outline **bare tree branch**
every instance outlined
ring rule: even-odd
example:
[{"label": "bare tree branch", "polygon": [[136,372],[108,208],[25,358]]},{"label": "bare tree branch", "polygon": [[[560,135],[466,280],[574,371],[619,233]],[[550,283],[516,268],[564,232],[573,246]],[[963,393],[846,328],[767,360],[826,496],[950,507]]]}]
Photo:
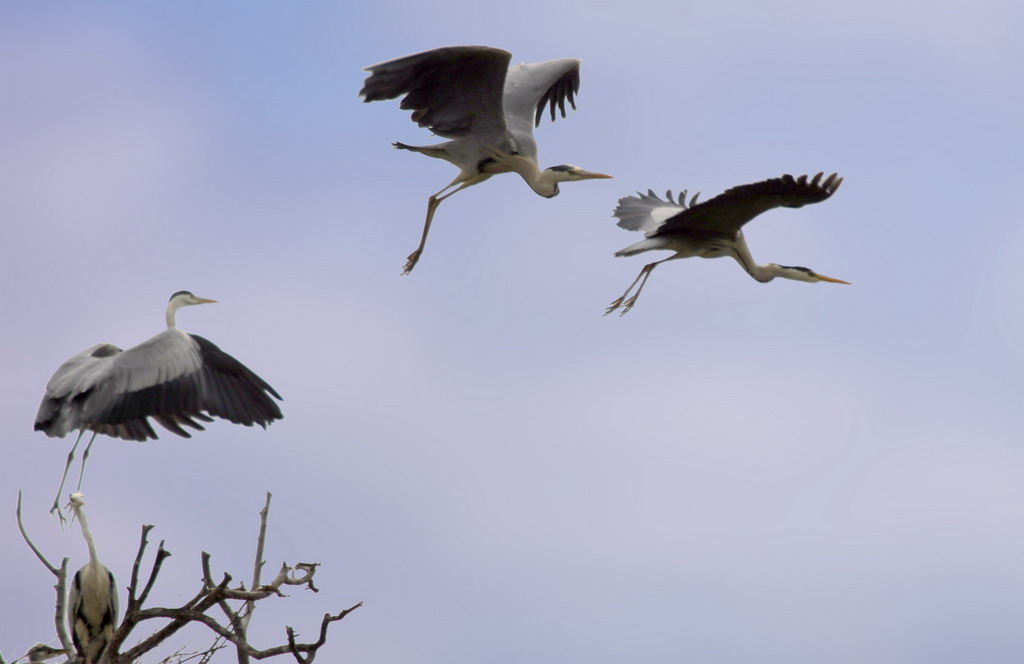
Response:
[{"label": "bare tree branch", "polygon": [[125,637],[136,624],[155,617],[173,618],[171,622],[159,629],[141,642],[118,657],[115,661],[130,664],[142,655],[158,646],[190,622],[196,614],[201,615],[217,602],[216,594],[219,589],[225,588],[232,578],[226,573],[222,582],[212,589],[203,588],[196,596],[181,607],[174,609],[138,609],[130,614],[126,613],[122,626],[115,638],[114,643],[120,643],[117,637],[125,629]]},{"label": "bare tree branch", "polygon": [[[269,511],[272,495],[268,490],[264,506],[260,512],[260,528],[258,534],[251,588],[256,589],[261,585],[261,574],[264,564],[264,553]],[[244,640],[246,636],[249,624],[255,607],[253,599],[246,599],[244,606],[237,612],[237,620],[232,621],[234,629],[239,636]],[[249,664],[249,656],[243,649],[239,648],[237,654],[239,664]]]},{"label": "bare tree branch", "polygon": [[145,603],[160,571],[164,560],[172,554],[164,548],[164,540],[161,540],[155,557],[153,567],[146,585],[138,600],[138,605],[140,606]]},{"label": "bare tree branch", "polygon": [[[212,580],[212,573],[210,567],[210,554],[204,551],[201,555],[201,562],[203,573],[203,580],[207,588],[211,588],[215,585]],[[238,613],[230,606],[226,600],[222,600],[217,603],[233,628],[237,631],[239,623]]]},{"label": "bare tree branch", "polygon": [[141,539],[133,566],[130,582],[128,589],[128,603],[127,610],[129,611],[136,607],[138,603],[136,597],[139,571],[144,553],[148,545],[148,532],[153,529],[154,525],[142,525]]},{"label": "bare tree branch", "polygon": [[[330,623],[340,621],[350,613],[364,604],[360,602],[334,616],[325,613],[320,630],[320,635],[318,641],[312,644],[297,644],[295,641],[295,634],[293,628],[289,626],[286,630],[288,641],[288,649],[300,664],[310,664],[314,659],[317,652],[326,642],[328,627]],[[302,652],[308,653],[306,657],[301,656]]]},{"label": "bare tree branch", "polygon": [[260,529],[258,534],[253,576],[251,587],[255,588],[260,585],[262,568],[265,562],[263,558],[264,554],[270,504],[271,504],[272,494],[268,491],[266,495],[265,505],[260,512]]},{"label": "bare tree branch", "polygon": [[22,515],[22,491],[19,489],[16,507],[16,519],[21,534],[24,540],[36,556],[53,575],[58,574],[58,568],[52,565],[35,545],[28,535],[23,522]]},{"label": "bare tree branch", "polygon": [[22,493],[19,489],[16,510],[16,518],[20,532],[24,540],[36,556],[57,579],[54,589],[56,594],[55,610],[54,614],[55,628],[63,650],[67,652],[74,652],[73,645],[66,629],[66,625],[64,620],[67,576],[69,558],[63,558],[60,568],[54,567],[45,557],[30,538],[25,528],[22,517]]}]

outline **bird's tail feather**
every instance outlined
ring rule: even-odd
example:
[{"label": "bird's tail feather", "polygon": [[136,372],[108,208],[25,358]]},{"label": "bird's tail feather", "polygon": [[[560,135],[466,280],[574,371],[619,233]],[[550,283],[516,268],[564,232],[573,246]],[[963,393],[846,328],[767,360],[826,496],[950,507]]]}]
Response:
[{"label": "bird's tail feather", "polygon": [[639,191],[637,196],[622,197],[612,215],[618,219],[617,225],[625,230],[634,231],[641,231],[649,235],[655,232],[669,219],[687,209],[686,198],[688,192],[682,191],[677,202],[669,191],[666,194],[667,201],[662,199],[650,190],[645,194]]},{"label": "bird's tail feather", "polygon": [[614,256],[619,257],[631,256],[649,250],[666,248],[664,238],[647,238],[615,252]]}]

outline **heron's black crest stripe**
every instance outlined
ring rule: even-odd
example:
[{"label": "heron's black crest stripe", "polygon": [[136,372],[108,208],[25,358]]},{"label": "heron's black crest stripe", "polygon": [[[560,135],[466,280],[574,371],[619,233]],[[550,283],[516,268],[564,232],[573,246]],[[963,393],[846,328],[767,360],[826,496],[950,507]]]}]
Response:
[{"label": "heron's black crest stripe", "polygon": [[183,291],[178,291],[173,294],[172,295],[169,299],[168,301],[172,300],[176,297],[180,295],[183,295],[194,296],[192,292],[185,290],[181,290]]}]

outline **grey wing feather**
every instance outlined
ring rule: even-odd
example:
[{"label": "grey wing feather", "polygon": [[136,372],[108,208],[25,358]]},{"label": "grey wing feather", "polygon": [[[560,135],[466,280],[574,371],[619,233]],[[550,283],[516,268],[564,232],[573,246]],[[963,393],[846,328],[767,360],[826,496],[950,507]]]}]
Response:
[{"label": "grey wing feather", "polygon": [[511,58],[510,52],[485,46],[455,46],[435,49],[365,67],[370,73],[360,93],[365,102],[391,99],[404,95],[400,108],[413,111],[412,120],[440,136],[451,139],[474,135],[503,135],[506,129],[502,101],[505,78]]},{"label": "grey wing feather", "polygon": [[207,340],[171,328],[127,351],[101,344],[76,355],[61,366],[49,382],[34,427],[53,437],[62,437],[75,429],[86,429],[117,438],[141,441],[158,437],[146,418],[151,417],[171,432],[184,437],[192,437],[182,426],[203,430],[202,422],[213,421],[201,411],[245,425],[259,424],[265,426],[283,415],[266,393],[281,398],[270,386],[239,362]]},{"label": "grey wing feather", "polygon": [[37,412],[34,429],[45,431],[48,436],[61,437],[80,427],[80,409],[83,395],[99,383],[112,362],[112,358],[122,353],[121,349],[111,344],[103,343],[90,347],[71,357],[59,367],[48,382],[42,401]]},{"label": "grey wing feather", "polygon": [[165,331],[124,352],[109,344],[100,344],[74,356],[60,367],[48,383],[35,423],[35,429],[44,431],[48,436],[61,437],[76,429],[87,429],[115,437],[139,441],[158,437],[146,418],[152,415],[190,414],[197,411],[200,392],[193,380],[201,365],[201,358],[198,348],[184,332],[174,329]]},{"label": "grey wing feather", "polygon": [[281,401],[280,395],[265,381],[233,357],[220,349],[213,343],[197,335],[190,335],[198,343],[203,359],[202,371],[204,386],[202,404],[202,409],[217,417],[248,426],[258,424],[264,428],[273,421],[283,417],[279,407],[269,395]]},{"label": "grey wing feather", "polygon": [[510,66],[505,82],[504,99],[506,115],[536,126],[540,124],[541,118],[546,108],[550,111],[551,121],[556,119],[556,108],[564,119],[566,115],[566,101],[575,110],[575,96],[578,92],[580,83],[580,66],[583,60],[572,58],[565,58],[542,62]]},{"label": "grey wing feather", "polygon": [[843,179],[834,173],[822,180],[823,173],[818,173],[811,179],[806,175],[795,178],[789,174],[755,183],[733,187],[719,195],[702,203],[689,207],[685,212],[668,221],[660,228],[659,232],[688,231],[734,233],[762,213],[778,207],[800,207],[826,200],[838,189]]},{"label": "grey wing feather", "polygon": [[649,236],[657,232],[667,221],[687,208],[686,201],[687,191],[681,192],[677,203],[673,197],[671,191],[666,192],[666,200],[659,198],[651,189],[645,194],[639,191],[636,196],[621,197],[612,215],[618,218],[617,226],[630,231],[641,231]]}]

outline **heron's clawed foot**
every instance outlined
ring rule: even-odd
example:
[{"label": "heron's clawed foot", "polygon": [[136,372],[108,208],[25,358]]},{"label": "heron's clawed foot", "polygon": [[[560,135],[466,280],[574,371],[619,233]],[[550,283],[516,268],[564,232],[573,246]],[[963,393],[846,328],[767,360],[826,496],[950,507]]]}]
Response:
[{"label": "heron's clawed foot", "polygon": [[422,252],[418,249],[411,253],[408,257],[402,272],[403,276],[410,274],[413,269],[416,265]]},{"label": "heron's clawed foot", "polygon": [[621,307],[624,300],[624,296],[619,298],[612,302],[603,315],[607,316]]},{"label": "heron's clawed foot", "polygon": [[[50,510],[51,517],[56,515],[59,520],[62,531],[68,523],[68,520],[59,504],[59,496],[54,502]],[[69,503],[64,507],[70,507],[70,503]]]},{"label": "heron's clawed foot", "polygon": [[611,314],[613,312],[620,309],[619,315],[621,316],[628,312],[635,304],[637,297],[635,294],[627,299],[626,296],[621,297],[612,302],[610,306],[606,310],[605,315]]}]

